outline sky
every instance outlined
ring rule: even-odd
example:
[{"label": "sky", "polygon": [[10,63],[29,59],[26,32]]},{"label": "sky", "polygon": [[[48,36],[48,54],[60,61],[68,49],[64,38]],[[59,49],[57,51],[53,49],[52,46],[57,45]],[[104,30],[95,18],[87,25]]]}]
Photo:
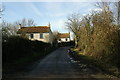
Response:
[{"label": "sky", "polygon": [[16,21],[20,20],[24,18],[29,19],[33,19],[34,21],[37,25],[38,26],[47,26],[49,22],[51,25],[51,30],[53,31],[57,31],[63,33],[71,32],[67,29],[67,25],[66,27],[65,22],[67,21],[67,17],[72,14],[74,13],[78,13],[82,16],[81,17],[86,15],[86,14],[90,13],[90,10],[94,10],[98,8],[95,7],[95,2],[3,2],[3,4],[5,7],[5,9],[3,17],[5,21],[12,23]]}]

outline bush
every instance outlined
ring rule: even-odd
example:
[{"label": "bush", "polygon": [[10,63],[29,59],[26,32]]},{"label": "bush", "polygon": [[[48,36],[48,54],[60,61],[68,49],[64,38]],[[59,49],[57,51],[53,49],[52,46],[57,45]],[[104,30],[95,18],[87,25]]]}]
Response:
[{"label": "bush", "polygon": [[[114,66],[119,67],[118,62],[119,62],[119,58],[120,54],[119,55],[120,49],[120,27],[113,24],[113,17],[111,12],[109,11],[107,12],[105,11],[101,13],[95,13],[95,14],[91,16],[92,20],[88,18],[88,19],[86,18],[84,22],[84,26],[81,26],[79,35],[80,36],[78,44],[78,46],[85,55],[93,56],[91,57],[102,62],[109,65],[110,66]],[[90,25],[90,21],[92,21],[92,26]]]},{"label": "bush", "polygon": [[42,42],[40,41],[36,41],[38,40],[34,41],[28,40],[27,38],[23,38],[19,36],[12,36],[8,38],[6,42],[2,42],[2,46],[3,56],[2,54],[3,58],[3,64],[9,63],[13,63],[15,62],[16,64],[17,60],[19,63],[19,60],[25,59],[29,61],[29,59],[33,60],[35,59],[39,59],[37,58],[43,57],[49,53],[52,49],[52,48],[51,44]]},{"label": "bush", "polygon": [[22,57],[28,56],[32,54],[32,50],[30,46],[30,41],[28,39],[22,38],[18,36],[12,36],[8,38],[7,41],[2,43],[3,47],[2,45],[3,55],[3,61],[6,61],[4,62],[9,61],[13,61]]}]

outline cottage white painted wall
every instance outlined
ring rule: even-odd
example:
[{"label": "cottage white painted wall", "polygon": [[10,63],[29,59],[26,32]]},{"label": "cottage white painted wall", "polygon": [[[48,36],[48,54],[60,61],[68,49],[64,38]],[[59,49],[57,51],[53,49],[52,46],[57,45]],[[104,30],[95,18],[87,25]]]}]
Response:
[{"label": "cottage white painted wall", "polygon": [[42,33],[43,35],[43,39],[40,38],[40,33],[30,33],[34,35],[33,39],[32,37],[31,39],[30,34],[26,34],[28,35],[30,40],[36,40],[46,42],[50,42],[49,37],[50,37],[49,33]]},{"label": "cottage white painted wall", "polygon": [[66,42],[70,42],[70,38],[67,38],[67,41],[66,40],[66,38],[59,38],[62,40],[59,41],[58,39],[58,43],[62,42]]}]

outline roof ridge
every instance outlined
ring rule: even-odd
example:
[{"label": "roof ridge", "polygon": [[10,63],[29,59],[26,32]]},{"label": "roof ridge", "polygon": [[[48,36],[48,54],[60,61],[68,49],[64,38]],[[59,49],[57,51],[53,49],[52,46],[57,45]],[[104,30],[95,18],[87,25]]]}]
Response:
[{"label": "roof ridge", "polygon": [[33,33],[38,32],[36,33],[41,32],[49,32],[50,31],[50,27],[45,26],[39,27],[33,26],[35,27],[23,27],[17,31],[19,32],[17,33]]},{"label": "roof ridge", "polygon": [[47,26],[34,26],[32,27],[20,27],[23,28],[50,28]]}]

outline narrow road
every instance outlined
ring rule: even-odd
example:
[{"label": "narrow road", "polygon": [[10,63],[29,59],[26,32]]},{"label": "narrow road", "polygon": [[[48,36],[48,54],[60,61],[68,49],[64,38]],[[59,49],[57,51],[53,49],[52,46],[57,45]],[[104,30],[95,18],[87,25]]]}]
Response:
[{"label": "narrow road", "polygon": [[68,54],[67,55],[67,51],[68,47],[62,47],[58,49],[47,56],[41,61],[40,62],[36,67],[35,69],[34,69],[25,76],[28,77],[36,77],[34,78],[38,77],[36,78],[43,77],[48,77],[46,78],[51,77],[73,77],[71,78],[77,77],[81,77],[80,73],[76,71],[76,70],[72,65],[71,60]]},{"label": "narrow road", "polygon": [[[18,75],[20,76],[14,75],[18,78],[92,78],[95,76],[91,76],[93,72],[92,71],[89,67],[85,66],[86,65],[82,63],[80,64],[79,64],[81,68],[81,71],[80,69],[78,70],[75,65],[76,65],[75,63],[70,57],[67,53],[67,49],[70,47],[62,47],[58,49],[48,55],[43,59],[36,63],[38,64],[30,71],[26,73],[22,74]],[[101,77],[99,78],[103,77],[103,78],[105,77],[106,79],[105,75],[101,74],[97,76]],[[29,67],[31,67],[30,65]]]}]

